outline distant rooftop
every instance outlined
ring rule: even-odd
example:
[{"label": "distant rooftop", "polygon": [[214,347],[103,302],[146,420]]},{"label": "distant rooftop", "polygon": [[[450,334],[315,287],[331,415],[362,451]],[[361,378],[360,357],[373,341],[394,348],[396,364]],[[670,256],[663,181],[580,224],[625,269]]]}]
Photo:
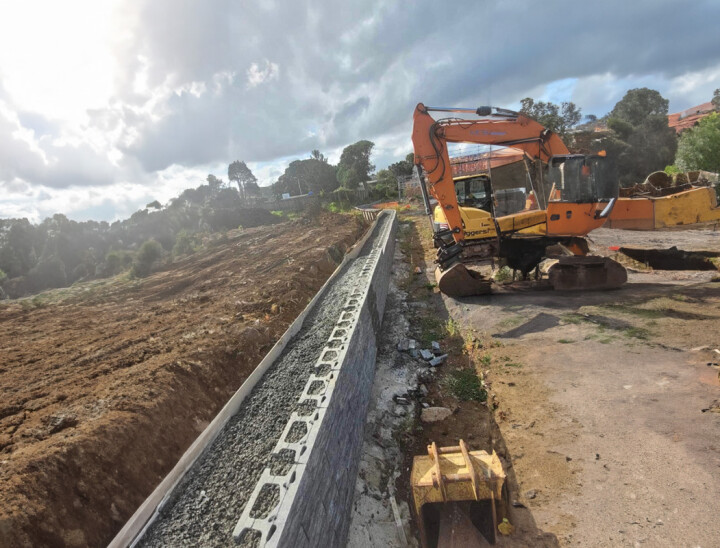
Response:
[{"label": "distant rooftop", "polygon": [[707,102],[700,105],[695,106],[680,112],[668,115],[668,125],[675,130],[678,134],[685,130],[694,127],[703,118],[713,112],[714,108],[712,102]]}]

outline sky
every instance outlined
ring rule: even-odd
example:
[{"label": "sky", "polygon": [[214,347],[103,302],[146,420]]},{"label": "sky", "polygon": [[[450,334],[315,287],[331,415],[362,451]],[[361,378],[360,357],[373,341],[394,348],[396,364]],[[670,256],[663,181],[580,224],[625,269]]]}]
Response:
[{"label": "sky", "polygon": [[411,153],[410,137],[414,105],[478,107],[484,105],[518,109],[522,98],[574,102],[585,114],[606,115],[630,88],[647,87],[658,90],[670,103],[670,113],[709,101],[720,84],[720,48],[717,41],[718,1],[643,0],[590,3],[574,1],[478,0],[428,1],[244,0],[0,0],[0,218],[25,217],[35,223],[57,212],[76,220],[121,220],[156,199],[164,203],[184,189],[201,185],[210,172],[227,181],[227,165],[235,160],[245,161],[263,186],[274,182],[292,160],[306,158],[317,148],[336,164],[344,147],[364,138],[376,143],[372,160],[379,170]]}]

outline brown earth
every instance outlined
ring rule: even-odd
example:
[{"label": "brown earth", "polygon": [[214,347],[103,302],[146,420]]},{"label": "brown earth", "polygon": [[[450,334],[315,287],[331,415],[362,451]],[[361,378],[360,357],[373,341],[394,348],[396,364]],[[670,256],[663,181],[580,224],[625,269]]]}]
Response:
[{"label": "brown earth", "polygon": [[358,239],[363,227],[357,217],[323,214],[316,218],[232,232],[217,238],[201,250],[140,281],[121,277],[47,292],[34,298],[0,303],[0,521],[0,546],[100,546],[106,544],[226,402],[333,271],[347,249]]}]

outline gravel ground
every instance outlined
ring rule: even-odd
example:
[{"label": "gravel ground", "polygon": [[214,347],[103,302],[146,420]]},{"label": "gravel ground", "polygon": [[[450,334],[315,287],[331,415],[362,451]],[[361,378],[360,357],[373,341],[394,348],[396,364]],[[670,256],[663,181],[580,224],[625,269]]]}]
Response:
[{"label": "gravel ground", "polygon": [[370,238],[357,259],[349,263],[306,319],[304,327],[288,345],[278,360],[264,376],[222,432],[186,477],[174,500],[169,503],[138,544],[142,547],[191,546],[225,546],[233,544],[232,531],[244,508],[292,412],[297,410],[297,401],[316,363],[319,353],[326,344],[343,306],[368,253],[379,239],[375,236]]}]

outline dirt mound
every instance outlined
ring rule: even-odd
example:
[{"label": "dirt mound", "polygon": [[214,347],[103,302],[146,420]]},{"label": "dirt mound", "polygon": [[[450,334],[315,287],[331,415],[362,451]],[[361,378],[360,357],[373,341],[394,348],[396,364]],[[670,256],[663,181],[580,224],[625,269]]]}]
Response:
[{"label": "dirt mound", "polygon": [[361,233],[360,221],[325,213],[311,220],[232,232],[200,251],[141,281],[106,280],[45,293],[30,300],[14,301],[0,306],[0,387],[3,397],[0,407],[0,546],[78,546],[106,544],[234,392],[332,272],[345,251]]}]

